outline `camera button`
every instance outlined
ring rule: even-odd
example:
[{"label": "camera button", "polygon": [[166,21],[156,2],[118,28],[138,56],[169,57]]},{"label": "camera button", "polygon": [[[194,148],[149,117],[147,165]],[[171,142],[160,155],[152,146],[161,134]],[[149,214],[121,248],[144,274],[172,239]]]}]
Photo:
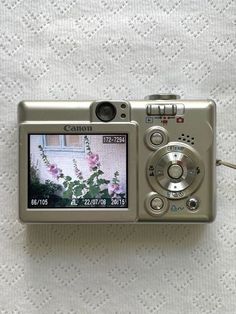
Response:
[{"label": "camera button", "polygon": [[199,200],[193,197],[191,197],[187,200],[186,204],[189,210],[194,211],[198,209],[199,205]]},{"label": "camera button", "polygon": [[169,116],[173,115],[176,115],[177,109],[176,105],[168,104],[170,105],[165,105],[165,115],[171,115]]},{"label": "camera button", "polygon": [[162,199],[158,197],[156,197],[151,200],[151,204],[150,204],[153,210],[161,210],[163,207],[164,203]]},{"label": "camera button", "polygon": [[161,216],[167,212],[169,205],[168,199],[160,196],[160,195],[154,192],[152,192],[148,194],[146,199],[145,202],[146,211],[147,211],[149,215],[156,216]]},{"label": "camera button", "polygon": [[144,141],[145,139],[146,144],[150,149],[155,150],[159,149],[162,146],[168,143],[168,135],[167,130],[163,128],[158,126],[154,126],[146,130],[145,136]]},{"label": "camera button", "polygon": [[160,132],[156,132],[152,134],[150,138],[151,143],[154,145],[160,145],[163,141],[163,136]]},{"label": "camera button", "polygon": [[171,178],[175,179],[179,179],[182,175],[183,173],[183,169],[180,165],[176,164],[172,164],[169,168],[168,170],[168,174]]}]

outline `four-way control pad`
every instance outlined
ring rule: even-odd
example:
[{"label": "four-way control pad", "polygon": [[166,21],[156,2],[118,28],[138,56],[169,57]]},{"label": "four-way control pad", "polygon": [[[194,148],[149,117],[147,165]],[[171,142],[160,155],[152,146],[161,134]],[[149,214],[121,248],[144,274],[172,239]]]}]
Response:
[{"label": "four-way control pad", "polygon": [[183,143],[175,142],[170,142],[155,152],[150,158],[147,165],[147,176],[150,184],[154,190],[163,196],[170,199],[181,199],[193,193],[199,186],[204,176],[204,166],[198,153],[191,147]]}]

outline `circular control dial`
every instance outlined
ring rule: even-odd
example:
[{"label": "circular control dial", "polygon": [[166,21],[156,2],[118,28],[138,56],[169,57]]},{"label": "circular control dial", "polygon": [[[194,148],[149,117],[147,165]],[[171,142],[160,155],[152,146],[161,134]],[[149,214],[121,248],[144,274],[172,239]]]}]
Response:
[{"label": "circular control dial", "polygon": [[154,190],[166,197],[172,199],[176,199],[183,198],[194,192],[201,182],[204,176],[204,167],[199,154],[190,146],[177,142],[173,142],[160,148],[157,152],[153,154],[149,160],[147,172],[149,182]]},{"label": "circular control dial", "polygon": [[175,192],[184,190],[186,188],[191,184],[194,178],[195,174],[195,165],[190,157],[185,154],[176,152],[169,152],[162,156],[158,161],[156,165],[156,180],[164,189]]}]

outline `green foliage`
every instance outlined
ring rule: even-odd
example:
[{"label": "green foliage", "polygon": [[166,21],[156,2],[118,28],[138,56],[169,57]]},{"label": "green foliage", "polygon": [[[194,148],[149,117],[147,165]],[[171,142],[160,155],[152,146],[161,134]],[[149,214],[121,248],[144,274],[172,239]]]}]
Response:
[{"label": "green foliage", "polygon": [[39,182],[38,171],[38,163],[34,164],[32,161],[32,157],[31,155],[30,170],[30,181],[33,182]]},{"label": "green foliage", "polygon": [[29,194],[31,199],[48,199],[48,203],[47,207],[51,207],[51,206],[56,207],[60,207],[67,206],[65,205],[71,201],[62,198],[58,195],[55,193],[59,193],[62,189],[62,186],[53,182],[49,180],[46,180],[45,183],[40,183],[39,179],[38,178],[34,178],[34,180],[31,180],[29,188]]},{"label": "green foliage", "polygon": [[97,186],[95,185],[91,185],[89,189],[88,195],[90,195],[87,197],[94,198],[95,198],[99,196],[99,194],[100,190],[98,184]]},{"label": "green foliage", "polygon": [[77,195],[81,195],[82,194],[82,190],[85,188],[85,184],[82,184],[74,186],[73,191],[74,194]]},{"label": "green foliage", "polygon": [[53,182],[49,180],[46,180],[45,183],[41,183],[39,178],[38,169],[38,163],[34,164],[31,157],[30,170],[30,177],[29,194],[31,199],[48,199],[48,203],[47,207],[53,206],[54,207],[60,207],[67,206],[67,203],[70,203],[70,200],[62,199],[59,195],[55,194],[58,193],[62,191],[62,186]]},{"label": "green foliage", "polygon": [[111,197],[108,192],[108,191],[107,187],[106,189],[104,189],[100,192],[101,198],[107,198],[107,199],[111,198]]},{"label": "green foliage", "polygon": [[[73,181],[71,177],[68,176],[64,177],[64,180],[63,185],[65,189],[63,196],[69,198],[73,198],[73,197],[77,198],[83,196],[87,198],[94,198],[105,197],[102,188],[103,185],[106,185],[110,183],[110,180],[107,180],[101,177],[104,173],[99,169],[94,169],[92,173],[88,179],[86,180],[82,179],[78,179]],[[109,198],[108,190],[106,189],[107,192],[106,195]]]},{"label": "green foliage", "polygon": [[117,170],[114,174],[114,176],[112,180],[112,183],[115,184],[119,184],[120,180],[119,182],[119,173]]},{"label": "green foliage", "polygon": [[40,183],[39,180],[37,181],[31,182],[30,187],[30,192],[31,198],[43,199],[47,199],[49,198],[57,192],[61,190],[62,186],[53,182],[49,180],[46,180],[45,183]]},{"label": "green foliage", "polygon": [[97,180],[98,185],[107,184],[111,181],[104,179],[102,178]]}]

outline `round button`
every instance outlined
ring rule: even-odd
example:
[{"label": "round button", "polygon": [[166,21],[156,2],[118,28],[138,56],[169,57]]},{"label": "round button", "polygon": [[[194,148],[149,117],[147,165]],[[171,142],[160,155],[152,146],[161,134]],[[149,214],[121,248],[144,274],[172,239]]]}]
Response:
[{"label": "round button", "polygon": [[158,197],[156,197],[151,200],[151,204],[150,204],[153,210],[161,210],[164,204],[162,199]]},{"label": "round button", "polygon": [[193,211],[197,209],[199,206],[199,200],[193,197],[192,197],[188,199],[186,203],[187,206],[189,210]]},{"label": "round button", "polygon": [[153,126],[155,127],[151,127],[146,130],[144,139],[147,146],[151,149],[156,151],[158,149],[162,146],[168,143],[168,134],[166,129],[162,127],[158,126]]},{"label": "round button", "polygon": [[145,206],[146,210],[148,213],[149,214],[156,217],[160,217],[168,211],[169,205],[168,199],[162,197],[158,194],[154,192],[150,192],[147,196],[145,202]]},{"label": "round button", "polygon": [[160,145],[163,141],[163,135],[161,133],[157,132],[156,132],[152,134],[150,138],[151,143],[154,145]]},{"label": "round button", "polygon": [[172,164],[168,169],[168,174],[171,178],[175,179],[179,179],[182,175],[183,173],[183,169],[180,165],[176,164]]}]

